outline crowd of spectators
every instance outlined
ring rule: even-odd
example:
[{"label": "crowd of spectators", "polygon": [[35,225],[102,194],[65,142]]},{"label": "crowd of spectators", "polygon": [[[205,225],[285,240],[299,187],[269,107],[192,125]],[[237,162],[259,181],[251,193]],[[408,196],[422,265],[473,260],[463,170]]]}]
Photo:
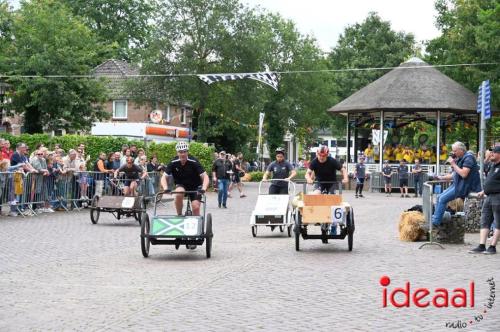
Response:
[{"label": "crowd of spectators", "polygon": [[[8,205],[10,209],[9,216],[15,216],[19,214],[28,215],[45,212],[50,213],[56,210],[65,211],[74,207],[86,207],[95,189],[93,185],[99,180],[103,180],[114,175],[120,168],[126,164],[128,156],[133,158],[133,162],[143,171],[141,177],[146,178],[160,166],[156,155],[147,157],[145,151],[135,145],[123,145],[121,151],[112,152],[108,154],[101,152],[97,160],[92,161],[85,151],[85,144],[80,144],[73,149],[66,151],[57,144],[51,149],[39,143],[32,152],[25,143],[18,143],[14,152],[8,140],[0,139],[0,207]],[[154,191],[154,179],[150,178],[145,189],[151,195]],[[91,165],[91,169],[87,170],[87,165]],[[76,202],[73,207],[72,202]]]},{"label": "crowd of spectators", "polygon": [[[387,160],[391,163],[398,163],[402,160],[404,160],[408,163],[413,163],[415,159],[419,159],[423,164],[436,163],[437,159],[437,150],[436,146],[428,146],[424,144],[417,148],[411,147],[407,145],[397,144],[385,144],[383,151],[383,161]],[[373,146],[369,143],[367,147],[363,152],[367,163],[379,162],[380,158],[379,147],[378,145]],[[448,149],[445,144],[441,144],[440,149],[439,159],[442,163],[446,161],[448,157]]]}]

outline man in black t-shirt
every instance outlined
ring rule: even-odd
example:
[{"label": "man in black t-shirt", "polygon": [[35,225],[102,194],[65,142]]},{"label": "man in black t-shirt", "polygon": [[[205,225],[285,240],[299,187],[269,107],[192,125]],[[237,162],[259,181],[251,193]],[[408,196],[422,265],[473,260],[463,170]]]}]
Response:
[{"label": "man in black t-shirt", "polygon": [[407,164],[405,159],[401,159],[400,161],[400,165],[398,166],[397,170],[399,177],[399,183],[401,195],[401,197],[405,197],[409,198],[408,191],[408,184],[409,172]]},{"label": "man in black t-shirt", "polygon": [[[367,175],[366,172],[366,166],[364,163],[365,160],[363,156],[360,159],[359,163],[355,165],[355,171],[354,176],[356,179],[356,188],[355,192],[356,192],[355,196],[356,198],[360,197],[362,198],[364,197],[362,193],[363,188],[364,186],[364,182]],[[359,195],[358,197],[358,193],[359,191]]]},{"label": "man in black t-shirt", "polygon": [[[500,146],[495,146],[490,156],[490,166],[488,174],[484,182],[484,190],[478,193],[478,197],[486,197],[483,204],[481,216],[481,225],[479,246],[469,251],[471,253],[496,254],[496,245],[500,235]],[[486,249],[486,242],[490,228],[493,222],[495,222],[495,230],[488,249]]]},{"label": "man in black t-shirt", "polygon": [[337,170],[341,171],[343,176],[342,183],[347,184],[348,180],[347,172],[340,162],[329,156],[329,150],[327,146],[320,146],[317,151],[317,156],[310,164],[305,176],[307,183],[312,184],[316,180],[314,187],[314,194],[328,193],[329,194],[335,194],[335,188],[337,184],[336,175]]},{"label": "man in black t-shirt", "polygon": [[129,156],[126,160],[126,164],[121,167],[114,172],[115,178],[117,177],[118,173],[124,173],[125,178],[124,183],[124,196],[132,195],[130,196],[136,196],[136,190],[140,177],[143,175],[144,171],[141,167],[135,164],[133,157]]},{"label": "man in black t-shirt", "polygon": [[279,195],[281,194],[288,195],[288,187],[289,183],[287,182],[296,176],[296,172],[293,167],[289,162],[285,160],[285,152],[284,148],[276,148],[276,160],[271,163],[268,167],[263,177],[263,181],[266,181],[272,172],[274,179],[288,180],[286,181],[273,181],[269,189],[269,195]]},{"label": "man in black t-shirt", "polygon": [[192,209],[193,215],[197,216],[200,215],[200,207],[202,195],[207,189],[209,184],[209,178],[202,165],[194,158],[188,155],[189,145],[183,141],[176,144],[177,157],[172,160],[167,166],[163,168],[164,172],[165,172],[161,179],[161,184],[164,191],[168,189],[167,177],[173,177],[176,188],[173,192],[197,191],[197,193],[191,193],[183,195],[179,194],[175,194],[175,206],[178,215],[182,215],[183,205],[183,196],[188,196],[192,204]]},{"label": "man in black t-shirt", "polygon": [[422,164],[421,166],[420,161],[417,157],[417,159],[415,159],[415,164],[412,170],[414,180],[415,188],[415,197],[418,197],[418,195],[422,196],[423,186],[423,181]]},{"label": "man in black t-shirt", "polygon": [[385,190],[386,196],[391,196],[392,194],[392,174],[394,173],[390,165],[389,164],[388,160],[385,160],[384,163],[382,170],[382,174],[384,178]]},{"label": "man in black t-shirt", "polygon": [[214,163],[212,167],[213,183],[217,183],[218,193],[218,207],[220,208],[222,207],[227,208],[227,200],[228,190],[230,179],[232,167],[232,163],[226,158],[226,151],[221,151],[217,159]]}]

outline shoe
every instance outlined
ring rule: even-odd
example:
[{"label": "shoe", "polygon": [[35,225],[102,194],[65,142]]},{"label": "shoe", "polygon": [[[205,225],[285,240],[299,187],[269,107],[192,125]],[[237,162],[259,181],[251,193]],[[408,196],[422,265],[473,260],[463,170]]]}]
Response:
[{"label": "shoe", "polygon": [[197,245],[191,245],[187,244],[186,247],[188,249],[192,250],[196,249]]},{"label": "shoe", "polygon": [[227,208],[227,207],[224,203],[223,208]]},{"label": "shoe", "polygon": [[359,196],[359,197],[363,198],[366,197],[361,194]]},{"label": "shoe", "polygon": [[355,198],[358,198],[358,195],[356,193]]},{"label": "shoe", "polygon": [[35,213],[38,214],[46,212],[45,211],[45,209],[41,208],[37,208],[39,209],[35,209]]},{"label": "shoe", "polygon": [[43,209],[45,211],[43,212],[50,213],[56,212],[51,208],[47,208]]},{"label": "shoe", "polygon": [[218,206],[218,208],[221,208],[221,203],[219,203]]},{"label": "shoe", "polygon": [[17,217],[18,215],[18,213],[16,212],[10,212],[8,215],[12,217]]},{"label": "shoe", "polygon": [[232,198],[232,195],[228,193],[227,197],[230,198]]},{"label": "shoe", "polygon": [[406,198],[410,198],[410,194],[409,196],[407,193]]},{"label": "shoe", "polygon": [[482,253],[490,255],[492,254],[496,254],[496,247],[490,245],[487,250],[486,250]]},{"label": "shoe", "polygon": [[83,202],[82,205],[83,208],[87,208],[88,207],[88,203],[87,202]]},{"label": "shoe", "polygon": [[389,197],[391,195],[387,194],[386,193],[386,197]]},{"label": "shoe", "polygon": [[486,251],[486,250],[485,246],[478,245],[478,246],[468,251],[468,253],[476,254],[479,253],[485,253]]},{"label": "shoe", "polygon": [[418,198],[418,195],[413,196],[416,198]]},{"label": "shoe", "polygon": [[404,195],[402,193],[401,197],[404,198]]},{"label": "shoe", "polygon": [[241,194],[240,197],[241,198],[247,197],[245,194]]}]

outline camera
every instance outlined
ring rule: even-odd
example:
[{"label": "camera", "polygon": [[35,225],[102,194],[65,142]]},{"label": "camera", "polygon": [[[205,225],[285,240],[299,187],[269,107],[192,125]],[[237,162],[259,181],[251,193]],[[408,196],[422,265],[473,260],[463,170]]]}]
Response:
[{"label": "camera", "polygon": [[450,153],[449,156],[454,159],[458,158],[457,157],[456,154],[452,153]]}]

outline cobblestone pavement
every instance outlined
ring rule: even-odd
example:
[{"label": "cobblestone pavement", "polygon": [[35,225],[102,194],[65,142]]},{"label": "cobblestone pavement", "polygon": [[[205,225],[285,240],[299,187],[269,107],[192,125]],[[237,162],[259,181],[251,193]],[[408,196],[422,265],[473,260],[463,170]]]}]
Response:
[{"label": "cobblestone pavement", "polygon": [[[110,214],[102,214],[98,225],[91,225],[88,212],[46,214],[25,219],[4,217],[0,219],[0,331],[74,330],[78,331],[123,330],[192,331],[325,331],[346,330],[373,331],[445,331],[447,322],[462,321],[470,331],[500,331],[500,304],[498,299],[492,310],[483,311],[490,290],[486,280],[491,277],[500,282],[500,256],[470,255],[466,250],[477,242],[478,234],[467,234],[467,245],[447,245],[445,250],[429,247],[419,250],[420,243],[405,243],[398,240],[397,225],[400,212],[419,202],[414,198],[387,197],[378,193],[367,193],[365,198],[355,199],[352,191],[343,193],[345,200],[351,202],[355,210],[356,226],[353,252],[347,251],[347,241],[336,240],[324,245],[318,240],[301,241],[301,252],[295,252],[293,239],[278,232],[260,228],[258,238],[253,238],[248,224],[251,211],[256,204],[256,184],[246,184],[247,198],[229,198],[228,209],[218,209],[215,194],[209,193],[208,206],[214,221],[214,242],[212,259],[206,259],[204,246],[190,252],[183,247],[177,251],[171,246],[152,246],[149,259],[142,258],[139,239],[140,229],[134,220],[116,221]],[[468,289],[470,280],[475,280],[475,308],[404,308],[382,307],[382,288],[379,281],[384,274],[391,278],[389,291],[410,281],[412,289],[419,287],[453,289],[460,287]],[[482,321],[470,323],[479,313],[483,317]]]}]

